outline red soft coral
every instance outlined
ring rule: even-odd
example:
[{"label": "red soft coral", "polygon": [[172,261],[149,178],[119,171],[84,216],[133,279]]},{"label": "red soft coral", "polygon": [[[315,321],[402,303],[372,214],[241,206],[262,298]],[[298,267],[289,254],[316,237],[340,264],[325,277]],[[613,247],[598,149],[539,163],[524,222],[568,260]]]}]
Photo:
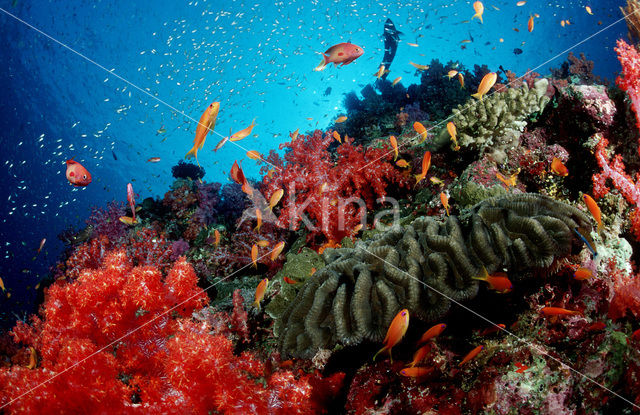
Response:
[{"label": "red soft coral", "polygon": [[623,76],[619,76],[616,80],[616,84],[622,89],[626,91],[632,103],[633,109],[636,115],[637,124],[637,128],[640,129],[640,55],[635,47],[628,44],[620,38],[617,42],[616,51],[623,70]]},{"label": "red soft coral", "polygon": [[390,186],[401,187],[409,187],[410,177],[397,169],[392,163],[393,153],[387,148],[364,148],[351,144],[346,137],[334,154],[328,149],[335,140],[331,134],[317,130],[311,135],[305,136],[301,135],[293,142],[282,144],[281,147],[291,150],[285,154],[284,160],[273,151],[266,160],[273,165],[262,167],[265,171],[274,166],[273,174],[264,176],[261,188],[264,195],[271,195],[278,189],[283,188],[285,192],[280,211],[278,222],[280,226],[296,230],[303,224],[309,228],[311,239],[321,234],[329,241],[339,241],[346,236],[350,236],[368,210],[385,197]]}]

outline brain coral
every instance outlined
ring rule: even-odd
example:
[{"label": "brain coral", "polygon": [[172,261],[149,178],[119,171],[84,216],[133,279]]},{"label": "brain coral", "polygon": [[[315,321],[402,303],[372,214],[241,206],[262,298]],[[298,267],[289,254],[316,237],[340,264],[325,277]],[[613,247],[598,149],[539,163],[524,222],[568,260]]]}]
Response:
[{"label": "brain coral", "polygon": [[[371,240],[358,242],[354,248],[330,249],[323,254],[327,265],[306,281],[277,322],[280,347],[283,353],[304,357],[312,356],[318,348],[329,348],[337,344],[354,345],[364,341],[382,341],[391,320],[400,309],[408,308],[412,315],[427,321],[441,318],[448,310],[452,299],[462,301],[477,296],[478,282],[471,278],[479,274],[482,265],[490,272],[505,267],[513,279],[526,278],[532,269],[550,267],[555,259],[570,254],[573,245],[581,244],[573,231],[576,226],[591,230],[590,218],[577,208],[538,194],[513,194],[484,200],[457,217],[452,215],[443,222],[430,217],[419,217],[408,225],[399,225]],[[426,285],[449,297],[437,293]]]}]

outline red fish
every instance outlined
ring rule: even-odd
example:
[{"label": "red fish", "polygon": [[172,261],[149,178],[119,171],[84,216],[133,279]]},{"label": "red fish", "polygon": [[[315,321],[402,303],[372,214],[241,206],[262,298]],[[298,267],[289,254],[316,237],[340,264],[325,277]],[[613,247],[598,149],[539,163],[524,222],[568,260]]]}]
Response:
[{"label": "red fish", "polygon": [[396,345],[402,338],[408,329],[409,323],[409,312],[407,309],[403,309],[395,316],[390,325],[385,338],[383,339],[384,346],[374,355],[373,360],[375,361],[376,357],[381,353],[388,350],[389,352],[391,362],[393,362],[391,353],[392,347]]},{"label": "red fish", "polygon": [[434,368],[416,367],[411,367],[409,368],[401,369],[400,374],[403,376],[417,378],[426,376],[433,372]]},{"label": "red fish", "polygon": [[555,174],[564,177],[568,176],[569,173],[567,168],[558,157],[554,157],[551,164],[551,171]]},{"label": "red fish", "polygon": [[86,186],[91,183],[92,179],[91,175],[86,168],[84,168],[81,164],[77,162],[72,159],[66,161],[67,168],[66,171],[66,177],[69,182],[73,185],[77,187]]},{"label": "red fish", "polygon": [[565,308],[553,307],[543,307],[539,312],[545,316],[556,316],[577,315],[581,315],[582,313],[580,311],[564,309]]},{"label": "red fish", "polygon": [[490,334],[494,333],[501,329],[505,329],[505,324],[500,323],[498,324],[484,329],[477,334],[480,336],[486,336]]},{"label": "red fish", "polygon": [[432,345],[429,343],[420,348],[414,353],[412,362],[407,366],[409,367],[413,367],[422,362],[432,349]]},{"label": "red fish", "polygon": [[343,66],[349,64],[359,57],[363,55],[364,52],[362,48],[352,43],[339,43],[326,50],[323,54],[323,59],[320,63],[313,71],[323,71],[329,63],[334,63],[334,67],[338,65]]},{"label": "red fish", "polygon": [[574,273],[574,279],[581,281],[584,280],[589,279],[593,277],[593,273],[591,269],[582,267],[577,269]]},{"label": "red fish", "polygon": [[514,362],[514,365],[519,368],[516,371],[516,373],[522,373],[529,369],[529,367],[528,366],[518,362]]},{"label": "red fish", "polygon": [[132,218],[134,222],[136,221],[135,208],[135,200],[134,198],[135,196],[132,185],[133,184],[129,183],[127,185],[127,199],[129,203],[132,213]]},{"label": "red fish", "polygon": [[476,277],[471,277],[474,279],[484,281],[489,284],[489,288],[503,294],[510,292],[512,290],[513,286],[511,282],[508,278],[506,273],[502,272],[497,272],[493,274],[488,274],[487,270],[483,266],[481,271],[481,275]]},{"label": "red fish", "polygon": [[296,281],[286,276],[282,279],[288,284],[289,284],[293,285],[298,283],[298,281]]},{"label": "red fish", "polygon": [[483,350],[484,346],[480,345],[475,348],[468,353],[459,364],[460,367],[475,357]]},{"label": "red fish", "polygon": [[446,324],[438,324],[433,326],[424,333],[421,337],[418,342],[418,344],[424,343],[435,337],[439,336],[444,330],[447,326]]},{"label": "red fish", "polygon": [[596,322],[587,327],[587,331],[600,331],[606,328],[606,324],[603,322]]},{"label": "red fish", "polygon": [[416,181],[416,185],[422,180],[426,177],[428,171],[431,164],[431,155],[430,151],[426,151],[423,157],[422,164],[422,170],[420,174],[419,175],[415,175]]},{"label": "red fish", "polygon": [[602,226],[601,212],[599,207],[593,198],[589,194],[584,194],[583,197],[584,201],[588,208],[590,212],[596,221],[597,223],[597,232],[600,233],[602,229],[603,224]]},{"label": "red fish", "polygon": [[237,183],[237,184],[244,185],[247,181],[243,172],[236,161],[234,161],[234,163],[231,168],[230,175],[233,181]]}]

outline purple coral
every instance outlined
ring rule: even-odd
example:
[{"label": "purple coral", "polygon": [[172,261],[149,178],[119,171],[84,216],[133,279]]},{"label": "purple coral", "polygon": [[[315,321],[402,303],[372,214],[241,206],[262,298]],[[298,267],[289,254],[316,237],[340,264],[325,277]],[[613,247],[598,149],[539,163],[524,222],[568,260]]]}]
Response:
[{"label": "purple coral", "polygon": [[217,183],[197,183],[196,186],[197,190],[198,206],[192,217],[193,221],[206,225],[211,224],[213,220],[218,214],[217,207],[220,201],[219,191],[222,184],[215,182]]},{"label": "purple coral", "polygon": [[183,256],[185,252],[189,250],[190,246],[188,242],[182,239],[180,239],[171,243],[171,255],[170,257],[171,261],[177,261],[181,255],[182,256]]},{"label": "purple coral", "polygon": [[127,235],[127,226],[118,219],[124,214],[125,206],[122,202],[113,201],[108,204],[106,208],[97,207],[95,206],[91,208],[91,216],[86,220],[87,225],[92,226],[94,230],[94,235],[101,235],[105,236],[113,243],[118,241]]}]

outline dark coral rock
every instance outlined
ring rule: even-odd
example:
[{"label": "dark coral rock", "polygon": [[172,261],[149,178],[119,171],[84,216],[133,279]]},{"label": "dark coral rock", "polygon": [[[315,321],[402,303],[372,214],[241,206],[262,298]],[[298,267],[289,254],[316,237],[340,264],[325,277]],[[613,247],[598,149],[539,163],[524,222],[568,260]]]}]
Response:
[{"label": "dark coral rock", "polygon": [[530,271],[550,267],[556,258],[568,255],[580,243],[573,230],[576,226],[591,229],[589,217],[577,208],[539,194],[513,194],[482,201],[458,217],[450,216],[443,222],[430,217],[420,217],[408,225],[399,225],[371,240],[357,243],[355,248],[328,249],[323,255],[327,265],[306,282],[277,323],[281,334],[279,340],[281,352],[301,356],[311,356],[319,348],[329,348],[338,343],[353,345],[366,341],[382,341],[390,322],[401,308],[408,308],[413,316],[426,321],[440,319],[448,310],[452,300],[463,301],[475,297],[478,292],[478,281],[473,279],[484,266],[490,273],[505,267],[514,281],[531,276]]},{"label": "dark coral rock", "polygon": [[188,163],[180,160],[177,165],[172,167],[172,174],[174,178],[179,179],[179,178],[186,179],[190,178],[195,181],[203,178],[205,174],[205,170],[202,167],[192,163]]}]

